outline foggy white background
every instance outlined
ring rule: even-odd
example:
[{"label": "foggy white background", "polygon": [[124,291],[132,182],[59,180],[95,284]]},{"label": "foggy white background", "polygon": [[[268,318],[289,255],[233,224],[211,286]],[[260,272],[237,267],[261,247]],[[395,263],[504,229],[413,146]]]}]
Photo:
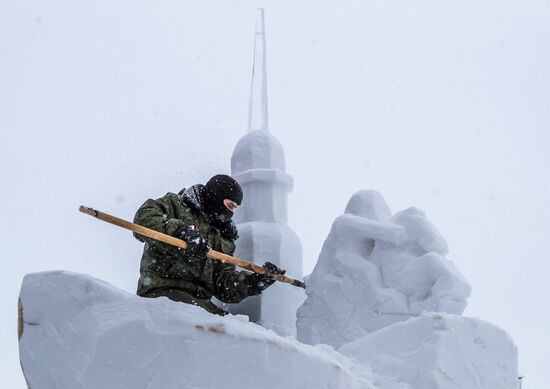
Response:
[{"label": "foggy white background", "polygon": [[550,346],[548,301],[550,297],[548,241],[550,230],[548,154],[550,143],[550,1],[433,1],[181,1],[74,1],[0,0],[0,192],[2,208],[0,231],[2,251],[0,323],[2,388],[25,388],[19,366],[16,329],[17,297],[25,273],[61,268],[88,273],[134,292],[142,246],[127,232],[78,213],[80,203],[129,219],[144,200],[205,180],[217,173],[228,173],[231,150],[246,129],[256,7],[265,6],[266,14],[270,128],[286,149],[288,172],[295,177],[295,188],[289,199],[290,224],[303,241],[305,274],[311,272],[333,219],[342,213],[351,194],[360,188],[380,190],[394,212],[412,205],[422,208],[450,243],[450,257],[474,287],[465,315],[483,318],[508,330],[519,347],[520,373],[526,375],[524,388],[544,388],[550,380],[548,360]]}]

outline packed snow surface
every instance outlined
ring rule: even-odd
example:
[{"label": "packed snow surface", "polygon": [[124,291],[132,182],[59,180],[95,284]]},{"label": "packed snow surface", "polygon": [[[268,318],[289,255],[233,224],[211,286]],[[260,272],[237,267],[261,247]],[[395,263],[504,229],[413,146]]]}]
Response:
[{"label": "packed snow surface", "polygon": [[501,329],[481,320],[448,314],[432,313],[387,327],[372,334],[345,345],[338,350],[343,354],[356,359],[357,363],[366,363],[373,367],[375,374],[385,376],[379,380],[389,383],[393,379],[412,388],[423,389],[517,389],[517,350],[511,338]]},{"label": "packed snow surface", "polygon": [[415,208],[406,209],[393,215],[381,194],[370,190],[362,190],[352,196],[343,215],[339,216],[334,222],[313,272],[306,280],[307,299],[298,311],[297,332],[299,341],[312,344],[324,343],[337,347],[395,323],[417,316],[423,312],[442,312],[461,314],[464,310],[472,288],[451,261],[444,258],[448,251],[447,243],[423,212]]},{"label": "packed snow surface", "polygon": [[244,316],[221,317],[210,314],[198,307],[171,301],[166,298],[148,299],[139,297],[117,289],[99,280],[83,275],[66,272],[50,272],[26,275],[20,295],[20,357],[23,370],[30,388],[38,389],[99,388],[145,388],[149,389],[192,388],[286,388],[373,388],[368,379],[369,371],[358,367],[329,347],[317,347],[301,344],[292,338],[284,338],[247,320]]},{"label": "packed snow surface", "polygon": [[198,389],[256,388],[313,389],[321,388],[340,389],[515,389],[517,351],[508,335],[502,330],[482,321],[445,314],[426,314],[390,326],[349,343],[337,351],[326,345],[313,346],[300,343],[291,337],[282,337],[247,320],[244,316],[215,316],[197,307],[171,301],[163,297],[154,299],[142,298],[113,287],[104,282],[85,275],[58,271],[30,274],[24,278],[20,296],[20,360],[29,387],[35,389],[111,389],[169,389],[173,388]]}]

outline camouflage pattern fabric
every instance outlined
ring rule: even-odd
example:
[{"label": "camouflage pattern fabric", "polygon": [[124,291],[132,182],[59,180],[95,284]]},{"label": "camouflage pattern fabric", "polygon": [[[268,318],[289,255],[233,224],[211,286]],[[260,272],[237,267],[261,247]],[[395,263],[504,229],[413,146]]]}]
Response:
[{"label": "camouflage pattern fabric", "polygon": [[[184,251],[176,247],[138,234],[133,234],[137,239],[145,243],[141,263],[137,294],[144,297],[154,297],[165,296],[171,299],[200,306],[212,313],[221,314],[225,313],[209,300],[214,296],[225,303],[238,303],[247,297],[247,287],[243,282],[248,272],[236,270],[234,265],[211,259],[205,256],[201,258],[187,256]],[[149,199],[140,207],[135,216],[134,223],[173,236],[180,226],[194,226],[208,242],[209,248],[232,256],[235,249],[234,240],[238,237],[233,221],[219,228],[210,224],[200,205],[202,185],[196,185],[178,194],[170,193],[156,200]]]}]

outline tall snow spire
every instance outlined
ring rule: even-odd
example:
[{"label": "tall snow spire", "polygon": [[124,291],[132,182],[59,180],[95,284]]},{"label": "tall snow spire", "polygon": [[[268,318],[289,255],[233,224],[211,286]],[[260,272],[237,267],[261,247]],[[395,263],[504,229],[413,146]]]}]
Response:
[{"label": "tall snow spire", "polygon": [[249,110],[249,131],[260,130],[268,131],[268,106],[266,56],[265,30],[264,25],[264,12],[263,8],[258,8],[255,35],[254,60],[253,64]]},{"label": "tall snow spire", "polygon": [[[286,172],[284,146],[268,131],[268,107],[264,18],[263,9],[258,9],[255,34],[253,71],[250,98],[248,132],[240,138],[234,149],[231,159],[231,174],[239,183],[243,190],[243,201],[233,219],[237,226],[240,237],[236,244],[235,256],[253,259],[260,266],[266,258],[279,267],[286,269],[288,273],[300,278],[302,274],[302,245],[297,235],[288,225],[288,196],[293,186],[293,178]],[[284,335],[296,336],[296,311],[306,297],[302,289],[288,287],[288,285],[273,285],[267,294],[251,297],[238,304],[226,304],[225,308],[232,313],[248,315],[250,320]]]}]

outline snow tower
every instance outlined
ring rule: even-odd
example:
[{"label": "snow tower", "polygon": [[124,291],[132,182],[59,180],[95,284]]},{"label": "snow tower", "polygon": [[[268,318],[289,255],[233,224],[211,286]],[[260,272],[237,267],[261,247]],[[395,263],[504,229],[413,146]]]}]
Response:
[{"label": "snow tower", "polygon": [[[240,237],[237,241],[236,256],[253,261],[259,265],[269,261],[286,270],[289,276],[302,279],[302,247],[299,238],[287,224],[288,211],[287,206],[288,194],[293,188],[293,179],[285,170],[285,157],[282,145],[268,130],[268,106],[266,60],[266,52],[263,9],[258,9],[256,29],[249,111],[248,133],[238,141],[231,158],[231,174],[243,187],[244,196],[243,203],[236,212],[235,217]],[[296,311],[306,298],[303,290],[286,284],[276,283],[260,296],[248,298],[243,303],[225,306],[231,313],[248,315],[251,320],[282,335],[296,335]]]}]

